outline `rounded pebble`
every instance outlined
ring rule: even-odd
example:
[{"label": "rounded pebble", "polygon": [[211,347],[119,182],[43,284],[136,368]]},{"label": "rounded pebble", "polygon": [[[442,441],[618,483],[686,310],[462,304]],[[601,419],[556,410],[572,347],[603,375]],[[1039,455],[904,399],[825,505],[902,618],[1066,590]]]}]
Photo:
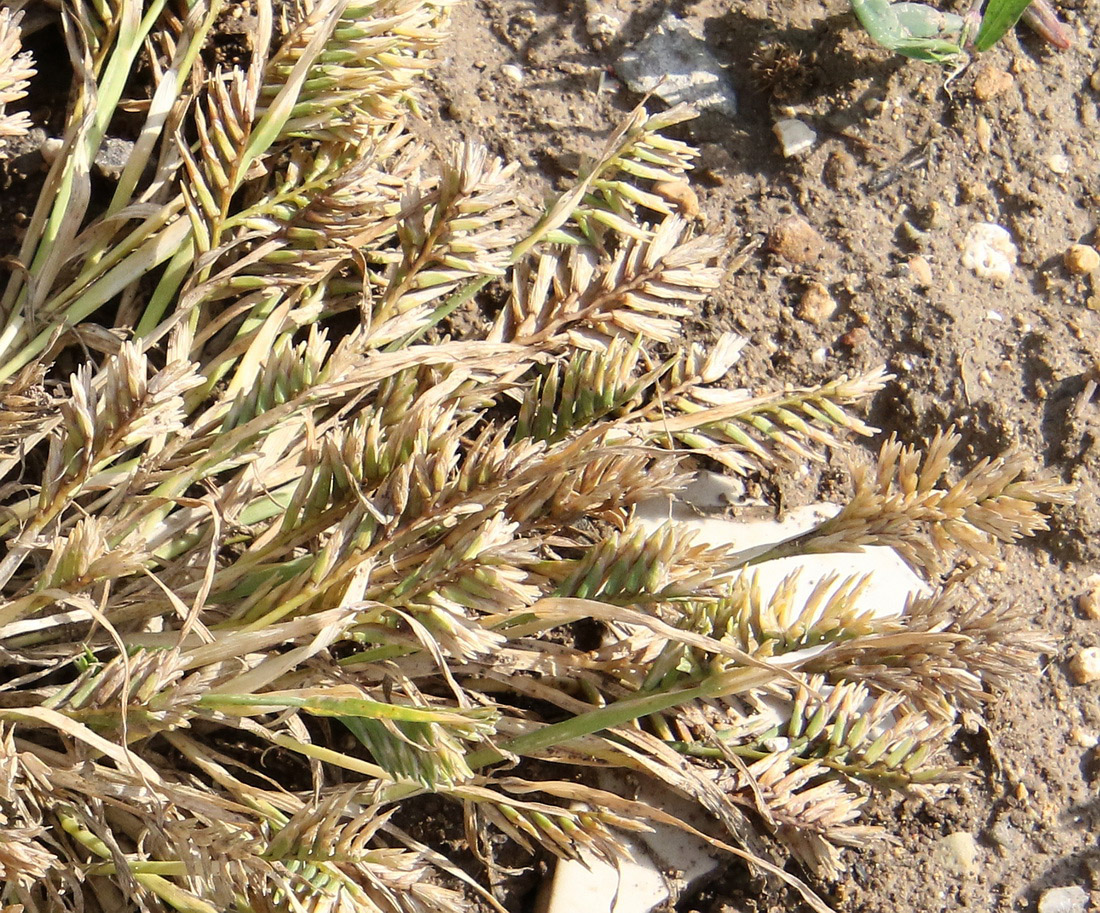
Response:
[{"label": "rounded pebble", "polygon": [[695,191],[686,180],[667,180],[659,181],[653,185],[653,191],[670,203],[675,205],[679,211],[685,218],[694,219],[698,217],[700,213],[699,199]]},{"label": "rounded pebble", "polygon": [[823,175],[824,179],[833,189],[845,189],[853,183],[858,173],[858,165],[854,157],[845,150],[833,150],[824,164]]},{"label": "rounded pebble", "polygon": [[1069,732],[1070,738],[1073,743],[1079,747],[1086,749],[1094,749],[1100,741],[1100,737],[1093,733],[1074,725]]},{"label": "rounded pebble", "polygon": [[1100,680],[1100,648],[1091,647],[1080,650],[1069,662],[1068,669],[1071,682],[1076,685],[1088,684]]},{"label": "rounded pebble", "polygon": [[836,314],[838,306],[827,286],[819,282],[812,282],[807,288],[801,297],[795,309],[795,314],[798,318],[815,325],[826,321]]},{"label": "rounded pebble", "polygon": [[1080,611],[1086,618],[1093,620],[1100,620],[1100,574],[1095,574],[1086,579],[1086,590],[1078,598],[1077,604]]},{"label": "rounded pebble", "polygon": [[983,115],[979,114],[976,121],[975,131],[979,146],[986,154],[990,151],[992,143],[992,127],[987,118]]},{"label": "rounded pebble", "polygon": [[988,67],[979,74],[975,80],[973,91],[976,99],[980,102],[987,102],[1008,90],[1012,86],[1014,79],[1010,73],[995,67]]},{"label": "rounded pebble", "polygon": [[1059,153],[1050,155],[1047,159],[1047,166],[1054,174],[1061,175],[1068,174],[1072,168],[1072,163],[1069,157],[1064,154]]},{"label": "rounded pebble", "polygon": [[52,164],[60,153],[64,146],[64,141],[59,138],[49,137],[43,141],[39,149],[39,153],[47,164]]},{"label": "rounded pebble", "polygon": [[768,237],[768,249],[794,264],[804,264],[816,260],[821,254],[824,244],[822,237],[810,224],[800,217],[792,216],[783,220],[774,227]]},{"label": "rounded pebble", "polygon": [[927,259],[921,256],[914,256],[908,262],[908,269],[916,285],[922,288],[928,288],[932,286],[933,282],[933,275],[931,267]]},{"label": "rounded pebble", "polygon": [[1079,885],[1048,889],[1041,895],[1038,904],[1038,913],[1086,913],[1090,898],[1088,892]]},{"label": "rounded pebble", "polygon": [[838,343],[845,348],[855,351],[866,345],[870,339],[870,334],[866,327],[861,326],[857,326],[843,334],[838,340]]},{"label": "rounded pebble", "polygon": [[1094,247],[1084,244],[1074,244],[1066,252],[1064,256],[1065,265],[1068,271],[1076,275],[1084,275],[1092,272],[1100,266],[1100,253]]}]

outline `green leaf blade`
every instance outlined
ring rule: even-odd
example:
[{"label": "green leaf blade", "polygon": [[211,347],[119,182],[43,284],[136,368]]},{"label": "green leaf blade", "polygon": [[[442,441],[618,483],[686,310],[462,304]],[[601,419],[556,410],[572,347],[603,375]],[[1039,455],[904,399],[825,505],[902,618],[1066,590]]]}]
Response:
[{"label": "green leaf blade", "polygon": [[1018,21],[1030,4],[1031,0],[991,0],[983,18],[974,46],[978,52],[983,52],[994,46]]}]

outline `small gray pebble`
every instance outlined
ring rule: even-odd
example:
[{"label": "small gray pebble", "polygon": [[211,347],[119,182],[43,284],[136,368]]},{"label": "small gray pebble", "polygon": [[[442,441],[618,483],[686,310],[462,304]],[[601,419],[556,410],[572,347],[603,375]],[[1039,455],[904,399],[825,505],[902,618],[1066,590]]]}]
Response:
[{"label": "small gray pebble", "polygon": [[103,143],[94,160],[94,165],[101,174],[108,179],[117,180],[128,162],[135,146],[134,141],[108,137]]},{"label": "small gray pebble", "polygon": [[990,829],[989,836],[996,845],[1006,851],[1018,850],[1023,845],[1024,839],[1023,834],[1005,820],[998,820]]}]

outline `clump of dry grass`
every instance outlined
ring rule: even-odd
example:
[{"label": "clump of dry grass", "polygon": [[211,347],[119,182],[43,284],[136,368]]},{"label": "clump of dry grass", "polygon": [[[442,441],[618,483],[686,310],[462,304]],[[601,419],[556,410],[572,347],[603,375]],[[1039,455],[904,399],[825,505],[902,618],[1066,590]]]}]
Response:
[{"label": "clump of dry grass", "polygon": [[[443,34],[448,2],[311,0],[254,3],[247,67],[208,69],[202,52],[224,9],[218,1],[64,3],[59,10],[76,73],[70,121],[0,302],[0,537],[0,903],[36,910],[461,910],[484,887],[390,822],[399,803],[430,791],[460,808],[476,853],[491,828],[558,856],[618,854],[617,834],[669,816],[576,782],[509,775],[522,758],[641,771],[705,805],[730,832],[724,846],[813,895],[796,878],[744,849],[745,822],[754,821],[823,878],[842,870],[838,847],[868,838],[857,817],[870,785],[917,788],[956,774],[935,765],[958,708],[974,708],[1030,664],[1037,648],[1011,610],[969,603],[953,585],[881,621],[856,608],[857,581],[828,581],[800,602],[792,586],[762,597],[750,566],[775,555],[892,544],[930,573],[956,551],[979,559],[1044,525],[1036,503],[1064,497],[1059,486],[1026,479],[1016,461],[985,462],[947,483],[949,434],[920,452],[889,442],[841,515],[762,556],[700,546],[675,524],[644,534],[633,506],[685,484],[684,452],[702,450],[736,472],[815,459],[868,428],[853,411],[887,381],[882,371],[804,391],[732,392],[720,386],[744,343],[731,336],[657,360],[651,343],[676,341],[678,320],[719,284],[721,248],[646,188],[687,173],[695,152],[660,132],[688,114],[634,112],[570,190],[529,221],[514,207],[513,170],[471,143],[438,162],[406,127],[416,80]],[[123,107],[146,118],[108,205],[91,209],[90,164]],[[509,291],[486,333],[449,339],[439,327],[457,308],[472,307],[491,279]],[[0,59],[10,88],[30,75],[14,16],[1,19]],[[123,90],[140,58],[154,79],[148,98],[124,99]],[[583,651],[569,634],[580,620],[599,626],[602,646]],[[450,874],[451,888],[423,875],[432,867]]]}]

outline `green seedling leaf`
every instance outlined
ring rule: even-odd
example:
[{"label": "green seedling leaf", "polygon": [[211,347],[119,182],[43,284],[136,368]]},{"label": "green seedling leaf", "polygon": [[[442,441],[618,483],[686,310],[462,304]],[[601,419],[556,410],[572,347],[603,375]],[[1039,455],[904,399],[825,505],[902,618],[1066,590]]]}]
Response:
[{"label": "green seedling leaf", "polygon": [[896,14],[898,23],[910,39],[933,39],[942,41],[960,35],[964,24],[963,18],[955,14],[938,10],[925,4],[906,2],[892,4],[891,10]]},{"label": "green seedling leaf", "polygon": [[876,43],[898,54],[930,63],[951,63],[963,52],[959,42],[963,25],[962,17],[944,12],[925,4],[906,2],[892,4],[882,0],[852,0],[852,8],[863,27]]},{"label": "green seedling leaf", "polygon": [[998,42],[1018,21],[1030,4],[1032,0],[991,0],[983,18],[974,45],[978,52],[986,51]]}]

